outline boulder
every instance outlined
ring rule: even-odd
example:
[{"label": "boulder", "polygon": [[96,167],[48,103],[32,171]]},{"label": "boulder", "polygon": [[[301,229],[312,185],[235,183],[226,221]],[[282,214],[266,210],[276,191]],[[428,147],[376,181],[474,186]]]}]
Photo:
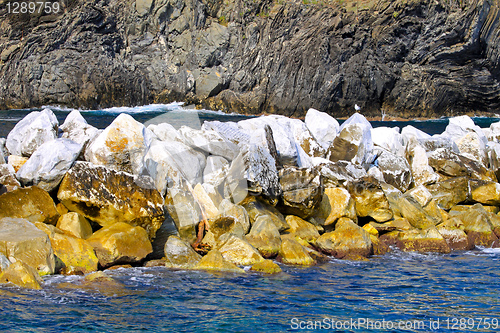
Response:
[{"label": "boulder", "polygon": [[37,148],[26,163],[21,167],[17,173],[17,178],[26,186],[35,185],[47,191],[51,191],[57,187],[66,173],[71,167],[79,155],[82,148],[82,145],[71,140],[62,138],[46,142]]},{"label": "boulder", "polygon": [[163,199],[150,178],[145,176],[137,176],[124,172],[118,172],[102,166],[97,166],[87,162],[76,162],[72,168],[67,172],[60,185],[57,197],[69,210],[78,213],[102,226],[109,226],[118,222],[124,222],[134,226],[142,226],[148,233],[150,240],[154,238],[156,232],[164,222]]},{"label": "boulder", "polygon": [[306,218],[310,217],[314,212],[321,201],[323,193],[323,188],[320,173],[315,169],[298,169],[294,167],[284,167],[279,173],[280,185],[282,189],[282,199],[283,211],[288,214],[291,214]]},{"label": "boulder", "polygon": [[266,216],[275,226],[279,232],[281,232],[289,228],[288,224],[282,214],[274,207],[252,196],[250,196],[246,199],[241,204],[246,210],[248,214],[250,222],[252,226],[255,224],[257,219],[262,216]]},{"label": "boulder", "polygon": [[38,222],[35,224],[39,229],[43,231],[49,236],[51,245],[55,255],[60,262],[62,262],[61,273],[70,275],[73,274],[83,275],[95,271],[97,271],[99,262],[93,248],[86,240],[68,235],[56,227]]},{"label": "boulder", "polygon": [[408,252],[418,252],[425,253],[429,252],[446,253],[450,253],[450,248],[445,240],[434,226],[432,226],[426,229],[413,229],[402,231],[396,231],[390,232],[381,236],[379,239],[389,245],[396,245],[400,250]]},{"label": "boulder", "polygon": [[136,226],[121,222],[117,222],[101,229],[95,232],[87,241],[94,249],[100,264],[103,268],[119,264],[135,263],[140,261],[153,251],[152,246],[148,238],[148,233],[142,227]]},{"label": "boulder", "polygon": [[305,124],[312,135],[316,140],[324,149],[328,149],[331,145],[333,141],[338,134],[339,130],[339,124],[337,120],[326,113],[318,111],[314,109],[309,109],[306,114],[305,119]]},{"label": "boulder", "polygon": [[461,220],[455,217],[456,218],[451,218],[436,226],[437,230],[443,237],[446,241],[451,250],[470,250],[474,245],[470,244],[467,235],[464,231],[464,226]]},{"label": "boulder", "polygon": [[346,124],[348,125],[343,124],[340,133],[334,140],[332,144],[329,148],[326,154],[326,158],[333,162],[340,161],[349,161],[357,165],[368,165],[373,161],[374,157],[372,153],[373,147],[373,142],[371,136],[371,128],[358,123]]},{"label": "boulder", "polygon": [[423,185],[419,185],[406,192],[405,194],[412,197],[414,199],[423,207],[424,207],[433,199],[432,195],[428,189],[424,186]]},{"label": "boulder", "polygon": [[175,224],[181,238],[191,243],[195,241],[197,236],[196,227],[202,219],[201,210],[198,203],[194,198],[192,192],[185,188],[181,189],[173,188],[167,194],[165,201],[165,207]]},{"label": "boulder", "polygon": [[476,180],[469,180],[469,186],[471,193],[471,197],[472,201],[483,204],[488,205],[500,205],[500,184],[496,182]]},{"label": "boulder", "polygon": [[500,181],[500,143],[494,142],[489,142],[486,149],[487,151],[488,160],[490,169],[493,171],[498,181],[499,179]]},{"label": "boulder", "polygon": [[248,183],[248,190],[256,194],[261,194],[273,198],[277,198],[281,194],[281,190],[275,161],[268,151],[260,146],[252,144],[252,145],[242,147],[240,153],[236,159],[232,161],[231,166],[228,172],[229,183],[235,182],[238,186],[241,179],[246,179]]},{"label": "boulder", "polygon": [[49,238],[44,232],[40,230],[32,223],[26,219],[18,218],[11,218],[7,217],[0,219],[0,252],[4,255],[13,263],[20,261],[36,269],[40,275],[54,274],[55,269],[55,259]]},{"label": "boulder", "polygon": [[248,242],[234,235],[232,235],[220,246],[219,250],[222,255],[224,259],[236,265],[245,266],[253,265],[264,260],[264,259],[254,247]]},{"label": "boulder", "polygon": [[211,156],[207,156],[206,165],[203,172],[203,179],[204,183],[208,183],[214,185],[220,183],[224,179],[230,165],[228,161],[224,158],[220,156]]},{"label": "boulder", "polygon": [[[281,120],[281,122],[286,129],[290,132],[296,144],[297,148],[301,147],[301,149],[307,156],[316,157],[324,157],[326,148],[319,144],[315,138],[311,133],[304,122],[299,119],[286,118],[285,117],[286,121]],[[297,152],[300,154],[300,151]]]},{"label": "boulder", "polygon": [[460,151],[458,148],[457,144],[449,137],[441,135],[435,135],[428,138],[424,138],[418,139],[419,144],[424,148],[427,153],[432,152],[438,149],[445,149],[453,152],[460,155]]},{"label": "boulder", "polygon": [[404,156],[405,148],[404,150],[402,136],[399,132],[399,127],[378,127],[371,129],[371,134],[374,145],[380,147],[393,154],[397,156]]},{"label": "boulder", "polygon": [[410,196],[405,194],[398,199],[398,205],[399,211],[403,217],[407,219],[412,226],[418,229],[426,229],[439,223],[443,221],[440,219],[427,213],[421,205],[414,198]]},{"label": "boulder", "polygon": [[368,257],[372,252],[372,244],[370,234],[349,219],[344,217],[338,220],[334,231],[323,234],[317,239],[315,244],[320,250],[337,258],[342,259],[346,259],[355,258],[359,256],[364,257]]},{"label": "boulder", "polygon": [[[208,229],[213,235],[216,241],[223,235],[227,233],[239,233],[243,236],[245,233],[243,229],[239,223],[237,224],[234,218],[225,216],[218,216],[218,217],[208,221],[209,225]],[[238,230],[241,231],[242,232],[238,232]]]},{"label": "boulder", "polygon": [[315,260],[311,257],[301,244],[294,239],[289,237],[287,237],[282,240],[281,245],[279,252],[279,258],[282,263],[291,265],[310,266],[316,264]]},{"label": "boulder", "polygon": [[244,273],[245,271],[234,264],[224,259],[221,253],[217,249],[213,249],[206,254],[196,265],[193,269],[212,271],[230,272],[237,273]]},{"label": "boulder", "polygon": [[174,126],[166,122],[162,122],[164,123],[155,124],[151,124],[147,126],[147,129],[154,133],[158,139],[162,141],[172,141],[183,142],[183,139],[180,134],[175,128]]},{"label": "boulder", "polygon": [[99,130],[93,126],[89,125],[85,119],[82,116],[78,110],[74,110],[69,113],[64,122],[59,128],[63,132],[61,136],[63,138],[71,140],[79,144],[83,147],[80,156],[84,156],[85,148],[90,141],[99,134]]},{"label": "boulder", "polygon": [[449,123],[446,128],[442,135],[447,136],[456,141],[462,138],[466,135],[470,133],[475,133],[479,136],[480,140],[486,143],[487,139],[484,133],[480,127],[476,125],[470,117],[466,115],[449,118]]},{"label": "boulder", "polygon": [[20,188],[10,192],[0,195],[0,218],[5,217],[23,218],[33,223],[37,222],[41,222],[55,225],[59,217],[54,202],[49,193],[36,186],[25,188]]},{"label": "boulder", "polygon": [[380,168],[374,165],[370,165],[370,166],[367,172],[367,176],[375,178],[377,181],[381,182],[385,182],[384,175],[380,169]]},{"label": "boulder", "polygon": [[251,140],[251,135],[249,134],[240,127],[239,127],[237,123],[231,122],[209,121],[205,121],[202,126],[202,130],[212,130],[216,132],[221,136],[227,140],[239,146],[243,146],[248,144]]},{"label": "boulder", "polygon": [[409,188],[413,181],[410,166],[405,158],[394,154],[389,152],[384,152],[377,158],[376,162],[379,168],[383,175],[385,182],[389,184],[394,186],[403,192],[405,192]]},{"label": "boulder", "polygon": [[348,184],[348,190],[355,203],[356,212],[357,216],[362,217],[370,216],[378,222],[385,222],[392,219],[393,215],[386,196],[378,181],[371,177],[364,177]]},{"label": "boulder", "polygon": [[196,151],[183,143],[174,141],[165,141],[153,140],[149,146],[148,150],[144,157],[144,165],[146,173],[154,180],[156,188],[163,196],[168,188],[179,187],[182,182],[186,179],[193,186],[202,182],[203,172],[206,164],[205,157],[202,153]]},{"label": "boulder", "polygon": [[199,254],[195,252],[191,245],[176,236],[170,236],[165,244],[164,250],[165,256],[165,266],[170,268],[185,269],[191,269],[195,267],[202,258]]},{"label": "boulder", "polygon": [[485,143],[479,136],[476,132],[470,132],[466,134],[466,135],[459,139],[455,140],[456,144],[461,155],[473,160],[479,162],[484,165],[487,165],[486,147]]},{"label": "boulder", "polygon": [[471,244],[478,246],[491,247],[499,239],[494,232],[490,220],[489,215],[480,204],[476,204],[466,211],[456,216],[458,218],[463,222],[464,230],[468,237]]},{"label": "boulder", "polygon": [[68,212],[68,213],[61,215],[57,222],[56,227],[71,236],[78,238],[85,239],[91,236],[93,232],[91,226],[89,222],[85,217],[80,214],[73,212]]},{"label": "boulder", "polygon": [[271,128],[273,140],[276,148],[280,164],[294,166],[297,162],[297,153],[296,144],[290,132],[286,127],[282,126],[284,124],[280,122],[281,118],[285,123],[288,121],[284,116],[274,115],[269,116],[264,116],[243,120],[238,122],[238,126],[252,137],[253,132],[263,128],[267,125]]},{"label": "boulder", "polygon": [[282,271],[280,267],[275,263],[271,260],[267,259],[265,260],[257,263],[253,265],[249,270],[268,274],[272,274],[279,273]]},{"label": "boulder", "polygon": [[22,288],[33,289],[42,289],[42,280],[38,274],[35,269],[21,261],[18,261],[13,263],[4,271],[0,273],[0,284],[5,283],[11,283],[17,286]]},{"label": "boulder", "polygon": [[143,167],[144,157],[154,136],[152,132],[146,129],[143,124],[139,123],[131,116],[122,112],[103,132],[98,135],[86,149],[85,154],[85,160],[93,163],[97,165],[101,165],[117,171],[123,171],[137,175],[141,174]]},{"label": "boulder", "polygon": [[316,240],[320,236],[316,227],[312,224],[304,220],[299,217],[291,215],[286,216],[286,221],[290,228],[286,230],[290,235],[298,237],[306,241],[312,242]]},{"label": "boulder", "polygon": [[443,148],[441,148],[427,154],[430,166],[434,168],[437,172],[450,177],[456,177],[465,176],[474,179],[496,181],[496,177],[492,171],[485,168],[481,163]]},{"label": "boulder", "polygon": [[408,160],[415,185],[425,185],[434,183],[439,181],[440,177],[433,169],[429,164],[429,160],[426,153],[425,149],[419,144],[417,140],[410,136],[407,146],[407,160]]},{"label": "boulder", "polygon": [[197,184],[194,188],[192,192],[194,198],[198,204],[204,217],[209,220],[214,219],[219,215],[219,211],[209,195],[207,193],[204,188],[201,184]]},{"label": "boulder", "polygon": [[2,253],[0,253],[0,272],[5,271],[11,264],[10,260]]},{"label": "boulder", "polygon": [[281,244],[281,240],[279,231],[275,224],[272,220],[269,215],[263,215],[256,218],[255,222],[253,222],[250,232],[246,235],[245,239],[254,247],[258,250],[263,257],[268,258],[274,257],[278,254]]},{"label": "boulder", "polygon": [[15,171],[12,165],[6,164],[0,164],[0,184],[4,185],[6,189],[7,193],[15,190],[21,187],[21,186],[20,182],[16,179]]},{"label": "boulder", "polygon": [[311,221],[318,225],[327,226],[334,226],[337,220],[342,217],[346,217],[356,221],[357,219],[355,203],[350,194],[346,189],[340,187],[336,188],[326,188],[323,195],[322,200],[314,215],[311,217]]},{"label": "boulder", "polygon": [[414,140],[415,141],[419,141],[422,139],[427,139],[431,137],[432,136],[428,134],[419,129],[415,128],[414,126],[408,125],[404,127],[403,127],[401,131],[401,137],[403,141],[403,146],[407,146],[409,142],[410,141]]},{"label": "boulder", "polygon": [[224,138],[215,131],[211,130],[197,130],[183,125],[178,131],[184,142],[191,147],[209,154],[224,157],[226,160],[231,161],[238,155],[239,151],[238,146]]},{"label": "boulder", "polygon": [[15,172],[19,171],[19,169],[29,160],[27,159],[29,158],[20,156],[14,155],[9,155],[8,158],[8,164],[12,166],[13,167]]},{"label": "boulder", "polygon": [[224,199],[219,206],[220,215],[224,217],[232,217],[236,223],[241,225],[245,234],[249,232],[250,228],[250,222],[248,214],[246,210],[243,206],[234,204],[228,199]]},{"label": "boulder", "polygon": [[384,223],[370,222],[368,223],[372,226],[379,232],[379,234],[385,233],[393,231],[403,231],[413,229],[413,226],[409,223],[407,219],[403,218],[395,218],[395,219]]},{"label": "boulder", "polygon": [[367,173],[364,168],[358,166],[346,161],[330,162],[326,160],[322,160],[317,166],[322,177],[323,183],[325,188],[332,187],[346,187],[348,183],[359,178],[367,176]]},{"label": "boulder", "polygon": [[467,200],[469,197],[469,192],[468,179],[465,177],[456,177],[450,179],[426,186],[429,191],[432,195],[437,204],[443,209],[447,210],[456,205]]},{"label": "boulder", "polygon": [[36,149],[44,143],[53,140],[57,138],[58,123],[57,119],[53,112],[49,109],[45,109],[39,112],[32,112],[19,121],[16,125],[10,132],[7,137],[6,143],[6,147],[11,155],[30,157]]}]

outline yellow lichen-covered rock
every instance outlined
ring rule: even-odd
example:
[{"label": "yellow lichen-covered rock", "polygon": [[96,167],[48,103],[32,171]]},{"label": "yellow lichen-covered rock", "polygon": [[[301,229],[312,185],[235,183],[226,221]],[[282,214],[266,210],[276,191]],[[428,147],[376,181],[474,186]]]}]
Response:
[{"label": "yellow lichen-covered rock", "polygon": [[447,210],[456,205],[467,200],[469,194],[469,190],[468,179],[465,177],[455,177],[447,180],[441,181],[431,185],[427,185],[426,187],[430,192],[432,194],[433,198],[440,207]]},{"label": "yellow lichen-covered rock", "polygon": [[92,236],[87,239],[88,243],[93,246],[101,266],[108,267],[116,264],[137,262],[143,259],[153,251],[152,246],[144,229],[140,227],[134,227],[126,223],[118,222],[95,232]]},{"label": "yellow lichen-covered rock", "polygon": [[404,218],[406,218],[413,227],[421,229],[425,229],[431,226],[434,226],[441,222],[442,222],[441,216],[438,217],[429,215],[421,205],[413,197],[406,195],[402,195],[399,199],[397,203],[399,207],[399,210]]},{"label": "yellow lichen-covered rock", "polygon": [[464,226],[462,221],[459,218],[455,217],[451,218],[436,226],[438,231],[443,237],[446,241],[451,250],[465,250],[470,249],[474,246],[470,243],[466,233],[464,231]]},{"label": "yellow lichen-covered rock", "polygon": [[385,222],[391,220],[393,217],[393,213],[391,209],[387,198],[382,188],[379,183],[379,181],[372,177],[364,177],[349,183],[348,188],[350,194],[353,198],[355,202],[356,214],[359,217],[365,217],[370,216],[378,222]]},{"label": "yellow lichen-covered rock", "polygon": [[199,182],[193,189],[193,195],[195,199],[198,203],[205,214],[206,219],[214,219],[219,215],[219,211],[212,200],[203,187]]},{"label": "yellow lichen-covered rock", "polygon": [[483,204],[488,205],[500,205],[500,184],[496,182],[489,181],[475,180],[469,180],[469,184],[471,191],[471,197],[472,201]]},{"label": "yellow lichen-covered rock", "polygon": [[372,236],[378,237],[379,233],[378,231],[372,224],[368,223],[363,226],[363,229],[367,231],[370,235],[374,235]]},{"label": "yellow lichen-covered rock", "polygon": [[220,202],[219,208],[221,216],[226,217],[232,217],[235,221],[241,225],[243,229],[245,234],[249,232],[250,228],[250,224],[249,217],[247,212],[243,206],[234,204],[229,199],[225,199]]},{"label": "yellow lichen-covered rock", "polygon": [[49,237],[54,253],[63,264],[61,269],[61,273],[66,274],[84,274],[98,270],[98,258],[97,258],[93,247],[85,240],[68,235],[56,227],[38,222],[36,225],[39,229],[45,232]]},{"label": "yellow lichen-covered rock", "polygon": [[0,195],[0,218],[4,217],[23,218],[33,223],[37,222],[41,222],[55,225],[59,217],[54,202],[50,196],[49,193],[36,186],[26,188],[22,188]]},{"label": "yellow lichen-covered rock", "polygon": [[154,186],[150,177],[135,176],[125,172],[117,172],[102,166],[97,166],[87,162],[76,162],[64,177],[60,185],[57,197],[69,210],[80,214],[104,227],[120,222],[124,222],[134,226],[140,226],[148,232],[150,239],[154,238],[156,232],[164,222],[163,199]]},{"label": "yellow lichen-covered rock", "polygon": [[256,249],[251,245],[247,241],[235,236],[236,235],[232,235],[220,246],[219,250],[222,255],[224,259],[237,265],[247,266],[252,265],[259,262],[265,260]]},{"label": "yellow lichen-covered rock", "polygon": [[187,269],[191,269],[195,267],[202,257],[196,252],[194,250],[191,245],[176,236],[170,236],[165,244],[164,250],[165,256],[165,266],[170,268]]},{"label": "yellow lichen-covered rock", "polygon": [[281,268],[275,263],[271,260],[267,259],[265,260],[260,262],[253,265],[249,270],[268,274],[273,274],[282,272]]},{"label": "yellow lichen-covered rock", "polygon": [[213,234],[215,238],[216,239],[217,239],[222,235],[226,233],[230,232],[235,229],[236,225],[234,218],[230,217],[219,216],[214,219],[208,221],[209,225],[209,229]]},{"label": "yellow lichen-covered rock", "polygon": [[86,239],[92,235],[92,230],[91,226],[89,222],[86,218],[79,214],[74,212],[69,212],[61,216],[57,222],[56,227],[72,236],[79,238]]},{"label": "yellow lichen-covered rock", "polygon": [[370,234],[356,224],[351,220],[347,218],[342,218],[337,221],[335,230],[333,232],[329,232],[322,235],[316,240],[316,246],[322,251],[341,259],[345,257],[351,257],[357,255],[364,257],[368,257],[372,252],[372,243],[370,238]]},{"label": "yellow lichen-covered rock", "polygon": [[346,217],[356,221],[357,219],[355,205],[354,201],[347,190],[339,187],[340,188],[326,188],[324,191],[321,202],[315,213],[311,218],[314,223],[325,226],[330,225],[334,225],[337,220],[341,217]]},{"label": "yellow lichen-covered rock", "polygon": [[372,243],[373,255],[382,255],[390,251],[390,249],[388,245],[384,242],[380,240],[377,236],[375,236],[372,234],[370,234],[370,238]]},{"label": "yellow lichen-covered rock", "polygon": [[59,215],[63,215],[69,212],[69,211],[62,203],[58,203],[56,206],[56,211],[57,211]]},{"label": "yellow lichen-covered rock", "polygon": [[315,260],[313,259],[299,242],[291,238],[283,238],[281,245],[279,253],[279,257],[283,263],[287,264],[294,265],[310,266],[316,264]]},{"label": "yellow lichen-covered rock", "polygon": [[39,275],[35,269],[21,261],[16,261],[10,265],[6,270],[0,273],[0,283],[11,283],[15,285],[23,288],[34,289],[42,289],[41,285],[42,281]]},{"label": "yellow lichen-covered rock", "polygon": [[389,245],[394,245],[398,247],[403,251],[429,252],[446,253],[450,253],[450,248],[445,240],[438,231],[434,225],[426,229],[414,229],[403,231],[396,231],[390,232],[381,236],[379,239]]},{"label": "yellow lichen-covered rock", "polygon": [[85,275],[84,280],[86,282],[114,282],[115,280],[104,272],[102,271],[98,271],[96,272],[95,272]]},{"label": "yellow lichen-covered rock", "polygon": [[244,270],[240,268],[234,264],[224,259],[221,253],[218,250],[214,249],[207,253],[198,263],[194,268],[199,270],[218,271],[227,272],[244,273]]},{"label": "yellow lichen-covered rock", "polygon": [[26,264],[36,269],[40,275],[53,274],[55,269],[55,260],[53,251],[49,237],[44,232],[40,230],[32,223],[25,219],[15,218],[2,218],[0,221],[0,253],[4,254],[11,262],[22,261]]},{"label": "yellow lichen-covered rock", "polygon": [[278,253],[281,245],[281,241],[280,234],[276,226],[272,221],[270,217],[266,215],[258,217],[253,224],[249,234],[245,238],[248,242],[258,250],[263,257],[268,258],[275,257]]},{"label": "yellow lichen-covered rock", "polygon": [[290,228],[285,231],[291,234],[297,236],[306,241],[313,241],[319,237],[319,233],[314,225],[304,220],[299,217],[293,215],[287,215],[286,220]]},{"label": "yellow lichen-covered rock", "polygon": [[464,230],[468,237],[470,243],[480,246],[491,247],[498,239],[492,227],[489,217],[489,215],[480,204],[476,204],[466,211],[456,216],[462,221],[464,226]]},{"label": "yellow lichen-covered rock", "polygon": [[197,239],[197,232],[196,227],[202,220],[201,210],[198,203],[189,190],[187,186],[181,189],[177,188],[169,189],[165,198],[165,206],[169,214],[172,218],[175,224],[181,238],[192,244]]},{"label": "yellow lichen-covered rock", "polygon": [[380,233],[384,232],[388,232],[398,230],[409,230],[413,228],[406,218],[396,218],[395,219],[384,223],[370,222],[368,223],[372,226]]},{"label": "yellow lichen-covered rock", "polygon": [[275,225],[279,232],[286,230],[289,226],[287,224],[285,219],[281,213],[274,207],[257,199],[253,196],[248,196],[244,201],[240,203],[247,211],[252,226],[260,216],[267,216],[269,221],[270,221]]}]

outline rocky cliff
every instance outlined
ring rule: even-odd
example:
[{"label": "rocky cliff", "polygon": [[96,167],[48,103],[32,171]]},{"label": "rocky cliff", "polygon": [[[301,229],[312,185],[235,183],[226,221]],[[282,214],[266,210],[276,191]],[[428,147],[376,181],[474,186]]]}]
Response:
[{"label": "rocky cliff", "polygon": [[337,116],[346,116],[353,113],[355,103],[362,107],[364,114],[372,116],[389,115],[403,117],[432,117],[462,113],[497,112],[500,108],[500,3],[495,0],[446,0],[346,1],[198,0],[60,0],[61,9],[58,13],[11,14],[6,0],[0,3],[0,109],[31,107],[52,104],[91,108],[181,100],[211,108],[250,113],[278,113],[290,116],[303,116],[308,108],[313,107]]}]

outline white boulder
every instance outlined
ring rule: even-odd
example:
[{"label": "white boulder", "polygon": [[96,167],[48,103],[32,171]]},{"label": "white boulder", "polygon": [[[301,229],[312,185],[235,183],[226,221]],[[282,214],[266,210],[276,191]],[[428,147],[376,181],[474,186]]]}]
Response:
[{"label": "white boulder", "polygon": [[55,140],[49,141],[41,145],[31,156],[28,160],[17,172],[17,178],[25,185],[36,185],[45,190],[50,191],[57,187],[67,171],[69,170],[81,152],[82,145],[69,139],[61,138]]},{"label": "white boulder", "polygon": [[374,145],[383,148],[396,155],[400,156],[404,156],[404,150],[402,136],[399,132],[399,127],[378,127],[371,129],[371,134]]},{"label": "white boulder", "polygon": [[305,118],[305,123],[307,127],[313,136],[317,141],[324,149],[328,149],[339,132],[339,124],[337,120],[326,113],[311,108],[307,112]]},{"label": "white boulder", "polygon": [[85,160],[96,165],[102,165],[117,171],[124,171],[138,175],[142,173],[144,156],[148,149],[150,144],[155,135],[152,132],[144,127],[144,125],[136,121],[132,116],[122,113],[101,133],[90,143],[85,152]]},{"label": "white boulder", "polygon": [[209,130],[198,130],[190,128],[186,126],[182,126],[179,130],[179,133],[185,143],[193,148],[198,149],[210,154],[224,157],[231,162],[238,154],[239,150],[238,146],[225,139],[215,131]]},{"label": "white boulder", "polygon": [[43,111],[37,112],[32,112],[25,117],[20,121],[16,125],[7,136],[6,147],[11,155],[25,156],[27,157],[31,156],[36,149],[44,143],[56,139],[58,127],[58,122],[56,117],[50,109],[44,109]]}]

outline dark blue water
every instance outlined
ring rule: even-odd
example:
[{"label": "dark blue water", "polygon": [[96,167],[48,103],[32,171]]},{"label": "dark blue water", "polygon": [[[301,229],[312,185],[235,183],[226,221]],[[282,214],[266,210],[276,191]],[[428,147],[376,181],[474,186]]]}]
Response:
[{"label": "dark blue water", "polygon": [[[108,272],[117,282],[113,284],[101,283],[83,284],[83,277],[49,276],[44,278],[43,291],[26,290],[0,285],[0,332],[284,332],[288,331],[311,332],[331,331],[342,332],[500,332],[500,251],[487,249],[443,255],[406,253],[396,252],[360,262],[334,260],[311,268],[300,268],[281,265],[284,272],[271,276],[248,272],[241,275],[169,270],[165,268],[142,268],[120,269]],[[127,112],[139,121],[146,123],[165,115],[175,126],[208,120],[237,121],[246,118],[240,115],[228,115],[207,111],[198,112],[182,110],[179,105],[159,105],[137,108],[126,108],[81,112],[89,123],[103,129],[121,112]],[[412,125],[430,134],[441,133],[449,122],[446,118],[431,121],[373,122],[374,126],[399,126]],[[4,137],[30,110],[0,111],[0,137]],[[499,119],[487,118],[473,118],[479,126],[486,127]],[[53,108],[61,124],[70,111]]]},{"label": "dark blue water", "polygon": [[[201,123],[205,121],[217,120],[222,121],[237,121],[252,117],[235,114],[225,114],[221,112],[217,112],[204,110],[196,111],[182,108],[180,103],[174,103],[166,105],[159,104],[132,108],[126,107],[106,109],[107,110],[80,110],[83,116],[89,124],[98,128],[102,129],[109,125],[120,113],[125,113],[129,114],[141,123],[146,123],[153,120],[158,117],[166,116],[167,121],[172,124],[177,128],[183,125],[194,126],[188,121],[193,119],[193,112]],[[448,118],[441,118],[432,120],[420,121],[411,120],[405,121],[375,121],[371,122],[373,127],[378,127],[382,126],[403,128],[409,124],[431,135],[442,133],[448,124]],[[40,111],[41,107],[28,110],[0,110],[0,137],[5,137],[16,124],[19,121],[30,112],[35,111]],[[481,127],[489,127],[491,123],[500,121],[500,118],[480,117],[473,117],[475,124]],[[55,107],[50,107],[58,119],[61,125],[71,109],[63,109]],[[338,121],[342,124],[343,120]]]},{"label": "dark blue water", "polygon": [[[248,272],[242,275],[170,270],[163,268],[133,268],[108,271],[119,283],[111,286],[97,283],[84,287],[78,286],[83,277],[50,276],[45,278],[44,289],[40,291],[29,291],[3,285],[0,289],[0,327],[2,331],[21,332],[161,332],[274,332],[297,331],[306,332],[323,331],[362,332],[500,332],[500,251],[477,251],[445,255],[405,253],[398,252],[360,262],[334,260],[312,268],[297,268],[282,265],[283,273],[269,276]],[[327,328],[342,325],[343,329],[334,331]],[[431,320],[435,329],[431,329]]]}]

